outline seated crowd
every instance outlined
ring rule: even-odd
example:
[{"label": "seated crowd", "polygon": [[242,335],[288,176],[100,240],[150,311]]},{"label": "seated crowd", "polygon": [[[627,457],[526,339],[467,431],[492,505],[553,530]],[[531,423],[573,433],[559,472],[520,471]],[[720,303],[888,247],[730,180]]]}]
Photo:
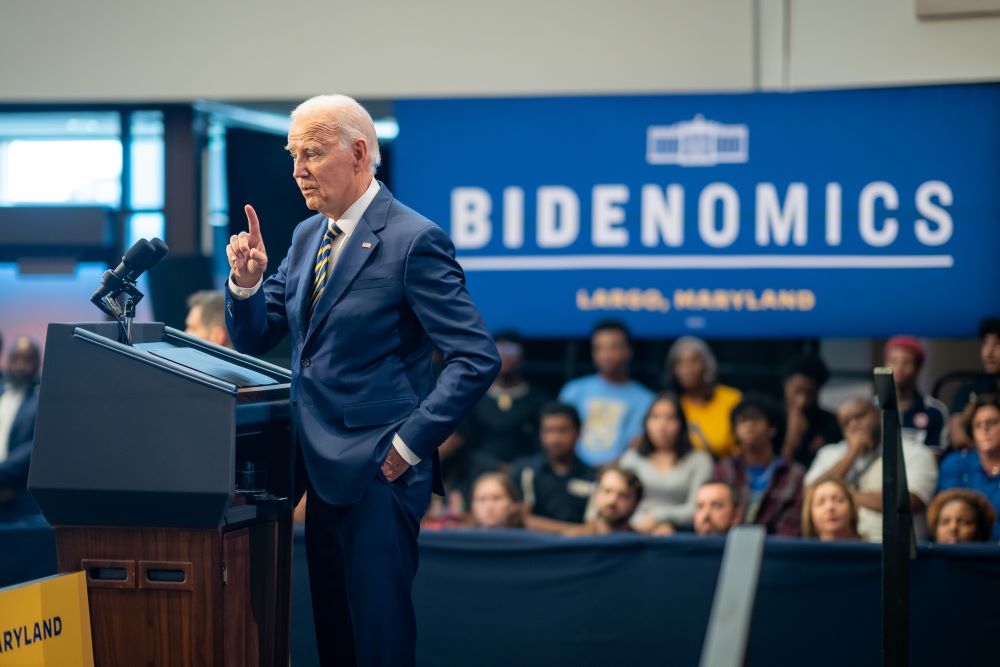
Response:
[{"label": "seated crowd", "polygon": [[[453,527],[514,528],[572,536],[630,532],[661,536],[682,532],[719,536],[740,524],[764,525],[768,534],[832,540],[882,540],[882,433],[880,412],[871,395],[841,402],[834,414],[819,407],[818,396],[830,372],[814,354],[790,360],[783,371],[781,400],[727,386],[718,381],[718,364],[707,342],[687,335],[670,347],[664,367],[669,389],[657,394],[630,376],[633,345],[627,328],[616,321],[596,326],[591,339],[594,374],[567,382],[554,402],[523,377],[523,346],[515,334],[496,336],[503,367],[494,384],[459,429],[439,449],[447,497],[435,497],[422,525],[428,530]],[[917,539],[943,543],[1000,542],[1000,319],[987,319],[980,324],[982,375],[959,388],[950,409],[916,389],[925,353],[917,338],[896,336],[885,345],[884,364],[893,369],[901,419],[903,457]],[[19,339],[11,346],[0,388],[0,523],[38,512],[25,488],[33,432],[40,367],[39,347],[28,339]],[[228,346],[220,293],[202,292],[189,300],[188,333]]]},{"label": "seated crowd", "polygon": [[[591,340],[595,374],[569,382],[551,403],[522,376],[523,350],[515,335],[497,336],[504,365],[499,378],[464,426],[440,450],[448,497],[434,500],[423,525],[429,529],[448,527],[515,528],[572,536],[630,532],[660,536],[684,532],[717,536],[740,524],[761,524],[770,535],[835,540],[882,541],[882,431],[880,411],[871,395],[844,400],[833,414],[819,407],[818,396],[830,372],[814,354],[790,360],[783,373],[783,401],[720,384],[716,359],[705,341],[687,336],[676,341],[665,358],[669,390],[657,394],[630,377],[632,342],[624,325],[610,321],[596,327]],[[900,412],[902,452],[917,540],[941,542],[1000,542],[1000,319],[989,319],[980,326],[982,377],[958,390],[951,412],[939,401],[917,391],[917,379],[925,358],[920,341],[908,336],[893,337],[885,346],[883,364],[893,369]]]},{"label": "seated crowd", "polygon": [[[39,347],[28,338],[22,337],[15,340],[6,358],[6,365],[0,385],[0,523],[10,523],[39,512],[26,487],[38,402],[38,384],[41,360]],[[0,336],[0,354],[3,349],[3,340]]]}]

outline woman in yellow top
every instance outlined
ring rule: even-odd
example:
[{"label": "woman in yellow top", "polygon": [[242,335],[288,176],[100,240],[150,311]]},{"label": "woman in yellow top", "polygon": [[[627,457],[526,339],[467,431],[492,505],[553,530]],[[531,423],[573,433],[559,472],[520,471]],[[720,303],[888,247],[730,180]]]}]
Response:
[{"label": "woman in yellow top", "polygon": [[736,453],[737,446],[730,420],[730,411],[741,401],[742,395],[738,389],[717,383],[718,366],[715,358],[705,341],[695,337],[686,336],[677,340],[672,346],[667,356],[667,371],[680,395],[681,401],[689,426],[692,445],[697,449],[711,453],[714,457],[725,457]]}]

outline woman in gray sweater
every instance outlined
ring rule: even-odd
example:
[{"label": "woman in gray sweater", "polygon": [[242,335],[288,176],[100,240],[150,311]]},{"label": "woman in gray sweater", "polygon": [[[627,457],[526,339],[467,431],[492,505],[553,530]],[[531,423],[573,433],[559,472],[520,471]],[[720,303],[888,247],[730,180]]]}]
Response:
[{"label": "woman in gray sweater", "polygon": [[690,528],[694,518],[696,494],[700,486],[711,478],[713,462],[710,454],[692,449],[686,420],[678,398],[672,393],[662,393],[656,397],[645,417],[643,435],[637,447],[626,452],[619,461],[622,467],[633,471],[640,479],[644,488],[643,498],[632,519],[632,529],[643,533],[671,534],[675,528]]}]

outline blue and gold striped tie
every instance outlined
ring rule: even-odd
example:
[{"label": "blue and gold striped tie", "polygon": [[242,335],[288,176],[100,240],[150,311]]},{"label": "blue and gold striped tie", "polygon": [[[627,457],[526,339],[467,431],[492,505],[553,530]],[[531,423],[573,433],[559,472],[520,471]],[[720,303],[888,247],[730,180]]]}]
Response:
[{"label": "blue and gold striped tie", "polygon": [[327,285],[329,279],[333,245],[335,239],[342,234],[342,230],[335,221],[330,220],[316,257],[312,295],[307,321],[311,321],[313,312]]}]

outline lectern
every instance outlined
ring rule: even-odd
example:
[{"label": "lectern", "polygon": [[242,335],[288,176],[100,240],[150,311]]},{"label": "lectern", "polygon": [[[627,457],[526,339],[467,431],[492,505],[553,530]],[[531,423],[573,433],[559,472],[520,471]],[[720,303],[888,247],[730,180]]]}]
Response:
[{"label": "lectern", "polygon": [[197,339],[158,323],[134,324],[130,344],[120,343],[118,323],[52,324],[48,329],[35,439],[28,486],[56,534],[58,570],[87,572],[95,664],[111,666],[289,665],[292,460],[288,401],[291,376],[290,371]]}]

